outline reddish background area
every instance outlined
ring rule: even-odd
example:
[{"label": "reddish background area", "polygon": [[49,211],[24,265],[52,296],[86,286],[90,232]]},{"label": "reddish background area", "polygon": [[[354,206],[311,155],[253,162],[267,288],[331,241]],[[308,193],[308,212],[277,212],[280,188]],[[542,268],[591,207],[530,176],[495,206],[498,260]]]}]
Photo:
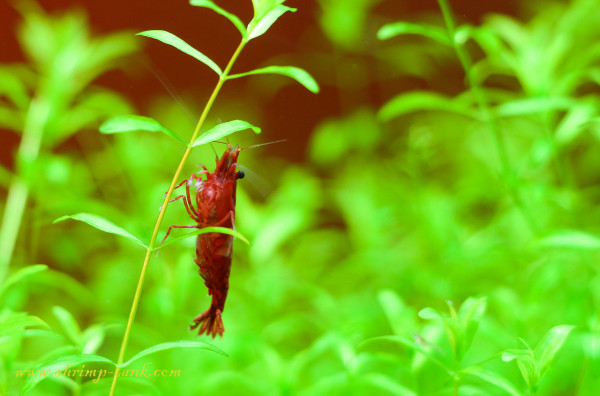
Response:
[{"label": "reddish background area", "polygon": [[[299,9],[294,15],[286,15],[274,24],[267,34],[251,42],[245,49],[232,72],[241,72],[261,65],[272,57],[286,55],[293,65],[306,68],[320,83],[322,92],[316,96],[297,84],[289,85],[258,106],[267,110],[262,126],[264,133],[262,141],[287,139],[289,143],[265,149],[273,150],[293,161],[304,160],[308,138],[315,126],[325,118],[341,114],[339,93],[334,84],[324,80],[304,58],[316,52],[333,54],[335,50],[321,31],[318,22],[321,12],[320,4],[314,0],[288,0],[286,4]],[[155,29],[167,30],[179,36],[223,66],[239,42],[239,34],[226,19],[207,9],[190,6],[187,1],[142,0],[106,1],[42,0],[38,3],[48,12],[54,13],[75,8],[84,10],[95,34],[126,30],[134,32]],[[213,72],[194,59],[168,46],[148,39],[139,38],[144,41],[144,50],[132,61],[134,72],[127,74],[120,71],[111,72],[99,79],[98,83],[117,90],[134,103],[139,113],[143,114],[151,99],[167,94],[165,89],[153,74],[140,64],[149,61],[177,91],[188,93],[196,87],[203,94],[217,82]],[[9,0],[0,2],[0,63],[25,62],[15,34],[21,18]],[[435,0],[417,1],[387,0],[380,3],[371,11],[381,23],[400,20],[414,20],[422,13],[440,13]],[[515,14],[519,5],[516,1],[495,0],[483,1],[451,1],[457,19],[479,24],[482,16],[489,13]],[[11,132],[0,131],[0,163],[12,169],[14,153],[19,137]],[[252,18],[252,1],[218,0],[218,4],[237,15],[246,23]],[[376,92],[362,101],[376,108],[389,98]],[[400,82],[389,75],[390,91],[398,93],[415,87],[402,86],[406,81]],[[368,26],[367,46],[381,45],[375,37],[378,26]],[[242,83],[233,81],[225,87],[237,95]],[[334,68],[335,57],[331,55],[330,60],[323,68]],[[456,78],[462,85],[460,73],[456,77],[452,72],[449,78]],[[203,103],[207,98],[199,97],[197,103]],[[194,115],[200,112],[196,109],[191,109]],[[252,96],[243,100],[255,100]]]}]

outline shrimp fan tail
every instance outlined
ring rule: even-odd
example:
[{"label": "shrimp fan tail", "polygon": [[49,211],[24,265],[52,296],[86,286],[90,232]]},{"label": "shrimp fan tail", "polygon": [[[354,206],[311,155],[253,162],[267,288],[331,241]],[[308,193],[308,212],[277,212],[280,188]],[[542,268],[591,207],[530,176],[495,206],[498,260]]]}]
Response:
[{"label": "shrimp fan tail", "polygon": [[222,337],[224,331],[224,327],[221,316],[221,310],[215,307],[211,307],[207,310],[193,319],[194,324],[190,326],[190,330],[196,329],[200,325],[198,335],[201,335],[205,333],[212,336],[214,338],[218,335]]}]

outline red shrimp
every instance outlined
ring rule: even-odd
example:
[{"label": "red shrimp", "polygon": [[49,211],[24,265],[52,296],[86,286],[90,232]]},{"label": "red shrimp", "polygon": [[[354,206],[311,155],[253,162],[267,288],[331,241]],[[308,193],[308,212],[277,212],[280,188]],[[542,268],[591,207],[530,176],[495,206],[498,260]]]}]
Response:
[{"label": "red shrimp", "polygon": [[[171,202],[182,199],[188,214],[198,224],[189,226],[175,225],[170,226],[163,241],[167,238],[172,228],[202,228],[212,226],[219,226],[234,229],[236,193],[236,181],[244,177],[244,171],[236,171],[237,159],[241,150],[238,145],[234,147],[228,144],[228,148],[220,159],[217,157],[216,169],[211,174],[204,165],[199,173],[207,175],[205,180],[193,173],[189,179],[183,180],[175,189],[186,183],[186,194],[174,198]],[[223,335],[224,327],[221,316],[223,312],[229,286],[229,279],[232,257],[232,250],[233,236],[221,233],[205,233],[197,236],[195,261],[199,268],[199,272],[212,298],[210,308],[193,319],[194,324],[190,326],[191,331],[200,326],[198,335],[205,333],[212,336]],[[195,189],[196,209],[191,198],[190,189],[192,185]]]}]

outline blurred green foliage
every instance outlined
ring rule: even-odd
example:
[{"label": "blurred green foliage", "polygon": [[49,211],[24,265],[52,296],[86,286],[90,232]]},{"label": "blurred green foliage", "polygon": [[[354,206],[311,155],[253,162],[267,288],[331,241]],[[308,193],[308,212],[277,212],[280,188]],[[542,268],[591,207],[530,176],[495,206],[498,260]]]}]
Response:
[{"label": "blurred green foliage", "polygon": [[[419,20],[392,22],[378,32],[382,41],[370,46],[384,18],[377,14],[376,1],[321,1],[320,27],[333,47],[330,59],[340,71],[353,61],[361,71],[374,59],[381,74],[359,81],[316,75],[340,91],[341,115],[327,117],[313,130],[305,163],[292,165],[283,159],[261,157],[260,149],[243,151],[239,161],[276,186],[266,198],[252,191],[252,177],[239,181],[236,226],[252,245],[236,242],[225,316],[225,337],[209,342],[230,355],[184,350],[162,351],[131,364],[135,368],[181,370],[181,376],[123,378],[119,390],[125,394],[324,395],[595,395],[600,386],[600,279],[597,272],[600,247],[598,112],[600,5],[596,0],[550,3],[526,22],[504,15],[488,15],[479,26],[459,23],[443,0],[441,12]],[[181,150],[179,143],[160,134],[87,135],[81,138],[82,151],[52,152],[52,145],[83,126],[74,122],[70,131],[48,131],[48,144],[31,165],[45,169],[38,180],[47,199],[36,202],[28,231],[18,238],[17,252],[34,245],[37,257],[50,266],[17,270],[1,290],[3,387],[16,394],[24,381],[14,373],[70,353],[92,353],[115,359],[137,280],[142,249],[79,223],[48,224],[56,217],[81,211],[101,213],[146,241]],[[162,249],[152,261],[131,340],[129,357],[149,346],[178,339],[196,339],[186,325],[210,301],[193,261],[194,239],[187,239]],[[2,123],[21,131],[35,81],[23,66],[2,69],[5,86],[0,116]],[[107,394],[111,379],[74,381],[52,378],[40,382],[28,395]],[[429,90],[390,93],[382,76],[422,79]],[[151,115],[178,130],[187,130],[173,106],[158,98]],[[167,213],[167,224],[189,224],[186,212],[174,204]],[[363,99],[371,84],[388,95],[382,107]],[[59,51],[57,47],[35,55],[49,72]],[[48,101],[62,110],[74,99],[65,92]],[[206,148],[193,159],[210,167],[215,155]],[[21,252],[13,260],[15,270],[33,263]],[[254,135],[235,136],[240,146],[256,143]],[[37,12],[35,31],[51,23]],[[69,18],[56,22],[68,32]],[[461,68],[465,74],[448,76],[448,71]],[[107,98],[105,110],[120,101]],[[223,112],[238,111],[221,102]],[[85,119],[94,122],[107,112]]]}]

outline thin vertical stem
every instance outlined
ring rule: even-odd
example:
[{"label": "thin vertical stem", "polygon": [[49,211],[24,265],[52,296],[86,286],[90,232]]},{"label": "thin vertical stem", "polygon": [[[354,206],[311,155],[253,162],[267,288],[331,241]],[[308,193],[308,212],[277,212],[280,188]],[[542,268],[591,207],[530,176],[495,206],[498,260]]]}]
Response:
[{"label": "thin vertical stem", "polygon": [[206,104],[190,140],[190,145],[185,151],[173,178],[164,200],[149,243],[144,260],[138,282],[121,346],[116,370],[113,379],[109,396],[113,396],[115,391],[117,381],[120,370],[119,366],[123,363],[128,341],[137,310],[146,273],[151,254],[152,254],[159,230],[175,187],[185,164],[192,150],[191,144],[196,140],[211,108],[232,67],[246,43],[243,39],[231,58]]},{"label": "thin vertical stem", "polygon": [[0,284],[4,280],[9,270],[10,263],[12,258],[17,237],[21,223],[29,193],[29,189],[25,181],[20,176],[16,176],[9,189],[7,200],[3,216],[0,234]]},{"label": "thin vertical stem", "polygon": [[505,143],[497,123],[496,117],[490,107],[482,87],[472,74],[472,63],[467,52],[455,39],[456,28],[450,7],[447,0],[438,0],[439,5],[447,28],[450,40],[465,73],[467,82],[476,100],[480,111],[483,116],[484,121],[492,135],[499,156],[501,168],[501,174],[507,185],[508,190],[513,200],[519,209],[530,228],[535,234],[539,233],[539,228],[535,220],[531,214],[527,209],[518,189],[513,179],[510,162]]},{"label": "thin vertical stem", "polygon": [[17,154],[17,173],[10,186],[0,229],[0,284],[4,279],[8,272],[25,209],[29,194],[29,185],[32,175],[32,166],[38,158],[44,130],[50,111],[50,104],[42,98],[34,98],[31,102],[26,119],[21,142]]}]

